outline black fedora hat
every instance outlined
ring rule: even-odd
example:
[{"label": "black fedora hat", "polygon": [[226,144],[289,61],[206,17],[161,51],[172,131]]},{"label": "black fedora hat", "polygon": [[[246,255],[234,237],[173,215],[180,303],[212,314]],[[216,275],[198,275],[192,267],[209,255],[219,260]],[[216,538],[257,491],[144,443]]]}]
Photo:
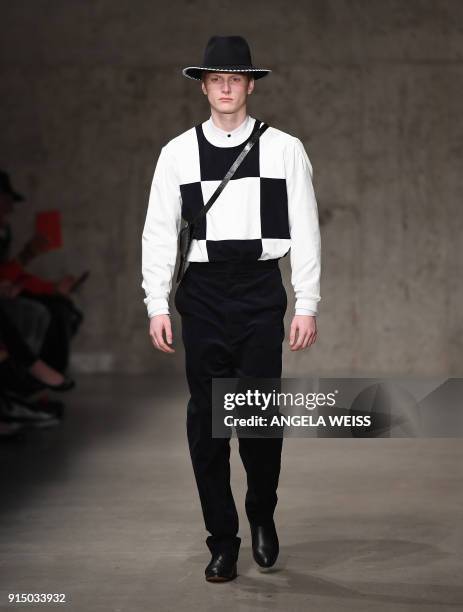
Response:
[{"label": "black fedora hat", "polygon": [[258,68],[252,65],[251,54],[249,46],[246,40],[241,36],[212,36],[209,40],[205,49],[203,65],[185,67],[182,71],[183,75],[190,79],[201,80],[202,71],[219,72],[241,72],[250,73],[256,79],[261,78],[272,72],[270,69]]}]

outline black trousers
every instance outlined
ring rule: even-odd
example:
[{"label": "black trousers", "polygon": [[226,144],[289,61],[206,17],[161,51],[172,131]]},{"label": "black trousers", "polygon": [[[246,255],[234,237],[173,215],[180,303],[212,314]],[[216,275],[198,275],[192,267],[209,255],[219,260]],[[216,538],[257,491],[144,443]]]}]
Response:
[{"label": "black trousers", "polygon": [[[282,369],[282,344],[285,334],[283,321],[287,306],[287,297],[277,259],[249,262],[191,262],[175,292],[175,305],[182,319],[182,338],[184,343],[186,375],[191,396],[187,408],[187,433],[190,453],[206,528],[209,533],[206,542],[211,552],[226,549],[238,550],[242,539],[238,536],[239,520],[230,485],[230,438],[212,438],[212,378],[249,376],[254,377],[280,378]],[[251,438],[239,437],[239,451],[247,476],[246,512],[249,523],[260,524],[272,521],[278,498],[277,491],[280,472],[283,438]]]},{"label": "black trousers", "polygon": [[5,344],[10,355],[25,368],[30,368],[38,358],[38,356],[25,341],[15,321],[11,316],[10,309],[12,305],[5,301],[10,300],[15,305],[15,298],[2,298],[0,301],[0,338]]}]

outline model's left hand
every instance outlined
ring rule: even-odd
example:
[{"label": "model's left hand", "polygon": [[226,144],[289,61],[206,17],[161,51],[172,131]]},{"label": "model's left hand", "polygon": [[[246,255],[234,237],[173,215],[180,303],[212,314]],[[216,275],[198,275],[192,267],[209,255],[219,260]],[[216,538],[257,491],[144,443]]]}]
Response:
[{"label": "model's left hand", "polygon": [[307,315],[295,315],[291,325],[289,342],[291,351],[302,350],[315,343],[317,336],[316,317]]}]

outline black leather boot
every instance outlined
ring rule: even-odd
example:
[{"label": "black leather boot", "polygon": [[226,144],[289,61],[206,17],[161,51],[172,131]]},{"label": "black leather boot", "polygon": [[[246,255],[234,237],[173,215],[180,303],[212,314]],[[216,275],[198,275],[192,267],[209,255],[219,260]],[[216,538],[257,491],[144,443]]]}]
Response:
[{"label": "black leather boot", "polygon": [[259,566],[267,568],[272,567],[278,558],[279,550],[279,541],[274,522],[273,521],[258,525],[251,524],[252,545],[253,555],[254,559]]},{"label": "black leather boot", "polygon": [[236,555],[228,551],[219,552],[213,553],[212,558],[205,571],[206,580],[210,582],[223,582],[232,580],[237,577],[237,562]]}]

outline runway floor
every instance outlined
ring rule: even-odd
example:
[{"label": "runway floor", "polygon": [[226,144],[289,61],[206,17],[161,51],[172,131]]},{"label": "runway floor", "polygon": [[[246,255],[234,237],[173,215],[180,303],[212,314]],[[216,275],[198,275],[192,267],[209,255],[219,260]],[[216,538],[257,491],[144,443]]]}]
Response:
[{"label": "runway floor", "polygon": [[260,572],[252,559],[249,528],[244,510],[245,474],[237,450],[237,439],[232,440],[232,486],[240,517],[241,546],[237,580],[216,585],[204,581],[204,569],[210,559],[202,516],[187,445],[185,425],[186,385],[185,379],[159,381],[155,376],[79,375],[77,389],[66,396],[66,419],[55,429],[29,432],[26,444],[1,444],[0,610],[25,608],[25,604],[8,604],[8,593],[65,593],[67,604],[27,604],[27,609],[56,610],[64,608],[75,612],[204,611],[246,611],[251,610],[353,612],[452,611],[463,610],[463,445],[461,439],[285,439],[276,520],[281,549],[279,561],[273,572]]}]

